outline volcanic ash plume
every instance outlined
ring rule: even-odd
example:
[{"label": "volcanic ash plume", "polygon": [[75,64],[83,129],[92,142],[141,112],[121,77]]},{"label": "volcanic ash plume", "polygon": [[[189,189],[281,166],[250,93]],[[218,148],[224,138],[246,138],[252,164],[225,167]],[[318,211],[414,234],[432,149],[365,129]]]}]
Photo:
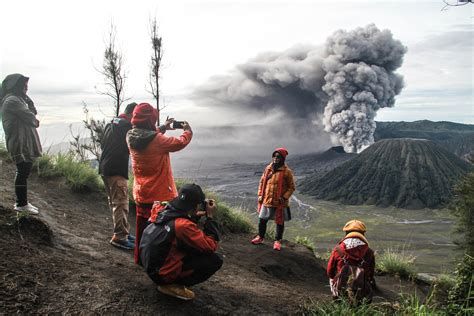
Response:
[{"label": "volcanic ash plume", "polygon": [[326,50],[327,56],[324,60],[323,69],[327,72],[324,78],[326,82],[322,88],[330,98],[324,110],[323,123],[326,131],[336,133],[346,152],[359,152],[374,142],[373,135],[376,125],[374,119],[378,109],[384,107],[392,107],[395,102],[395,95],[399,94],[403,86],[403,78],[393,71],[401,66],[406,49],[399,40],[394,40],[390,31],[386,30],[381,31],[373,24],[363,28],[358,28],[351,32],[337,31],[326,41]]},{"label": "volcanic ash plume", "polygon": [[390,107],[394,105],[394,97],[400,92],[403,85],[402,77],[393,72],[402,64],[406,49],[398,40],[394,40],[390,31],[386,30],[381,31],[373,24],[350,32],[339,30],[327,39],[325,47],[303,46],[296,46],[281,53],[265,53],[237,67],[236,71],[226,76],[214,77],[205,85],[197,90],[195,94],[196,99],[203,100],[206,104],[220,108],[241,109],[252,113],[267,114],[279,111],[285,113],[285,121],[278,124],[288,125],[294,121],[303,122],[314,130],[314,135],[320,135],[322,131],[318,123],[322,121],[325,131],[332,133],[348,152],[360,151],[372,143],[375,126],[374,118],[377,110],[382,107]]}]

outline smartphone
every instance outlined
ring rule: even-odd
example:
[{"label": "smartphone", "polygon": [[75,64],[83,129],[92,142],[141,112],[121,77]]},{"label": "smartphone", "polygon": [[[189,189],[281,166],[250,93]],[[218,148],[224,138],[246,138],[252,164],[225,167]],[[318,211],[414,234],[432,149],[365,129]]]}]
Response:
[{"label": "smartphone", "polygon": [[183,127],[184,121],[173,121],[173,123],[172,128],[177,129],[182,129]]}]

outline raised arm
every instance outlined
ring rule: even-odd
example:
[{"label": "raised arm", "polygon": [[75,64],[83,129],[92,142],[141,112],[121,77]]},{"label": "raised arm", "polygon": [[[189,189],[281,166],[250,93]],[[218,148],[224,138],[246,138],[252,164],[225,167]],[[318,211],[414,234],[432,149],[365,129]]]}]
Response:
[{"label": "raised arm", "polygon": [[39,126],[39,122],[36,118],[34,113],[28,108],[27,104],[19,100],[18,97],[11,96],[7,97],[3,105],[4,114],[10,115],[16,117],[21,121],[26,124],[31,126],[38,127]]}]

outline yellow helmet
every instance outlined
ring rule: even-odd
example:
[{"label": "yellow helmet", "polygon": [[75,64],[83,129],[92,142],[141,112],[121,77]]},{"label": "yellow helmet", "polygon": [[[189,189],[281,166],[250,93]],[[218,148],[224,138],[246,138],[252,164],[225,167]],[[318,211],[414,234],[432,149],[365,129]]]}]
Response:
[{"label": "yellow helmet", "polygon": [[366,232],[366,228],[365,224],[361,221],[354,219],[348,222],[347,222],[343,228],[343,231],[346,232],[356,231],[359,232],[364,233]]}]

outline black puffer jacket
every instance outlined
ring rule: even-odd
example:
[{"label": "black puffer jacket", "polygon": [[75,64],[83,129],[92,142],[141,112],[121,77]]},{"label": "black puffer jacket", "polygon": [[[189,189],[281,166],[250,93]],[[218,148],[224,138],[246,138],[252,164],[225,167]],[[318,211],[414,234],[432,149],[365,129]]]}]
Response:
[{"label": "black puffer jacket", "polygon": [[126,134],[132,127],[131,123],[127,120],[120,117],[115,118],[109,123],[105,127],[103,139],[101,145],[102,153],[99,162],[99,173],[104,176],[121,176],[128,179],[129,151],[126,141]]}]

